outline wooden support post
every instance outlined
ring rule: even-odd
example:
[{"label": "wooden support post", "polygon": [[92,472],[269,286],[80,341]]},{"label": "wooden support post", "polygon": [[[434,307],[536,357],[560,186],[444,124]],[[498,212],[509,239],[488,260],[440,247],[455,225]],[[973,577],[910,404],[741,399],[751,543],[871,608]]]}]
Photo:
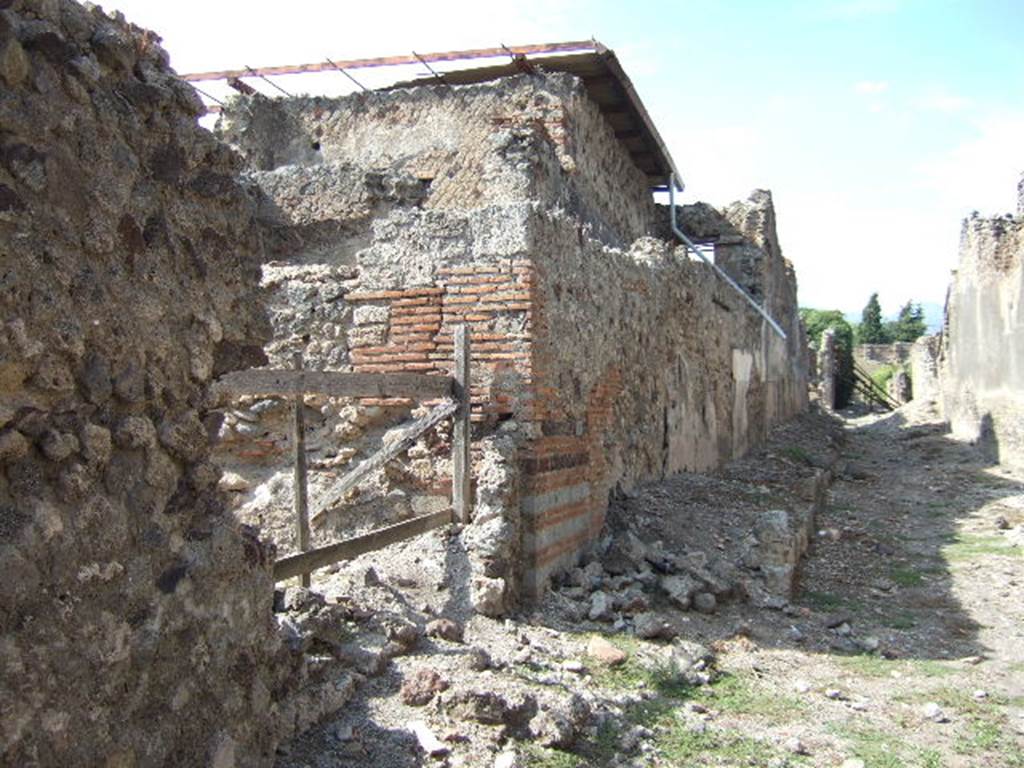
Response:
[{"label": "wooden support post", "polygon": [[455,520],[462,524],[469,523],[472,504],[471,493],[470,414],[470,342],[465,324],[454,328],[454,344],[455,366],[454,373],[456,398],[459,405],[454,417],[452,452],[453,465],[452,508]]},{"label": "wooden support post", "polygon": [[[307,471],[305,451],[304,398],[304,390],[301,373],[303,369],[303,357],[301,352],[295,352],[293,358],[294,367],[300,374],[294,395],[293,443],[294,457],[294,507],[296,518],[298,543],[301,553],[310,550],[310,528],[307,497]],[[301,575],[302,587],[309,587],[311,583],[310,575],[307,571]]]}]

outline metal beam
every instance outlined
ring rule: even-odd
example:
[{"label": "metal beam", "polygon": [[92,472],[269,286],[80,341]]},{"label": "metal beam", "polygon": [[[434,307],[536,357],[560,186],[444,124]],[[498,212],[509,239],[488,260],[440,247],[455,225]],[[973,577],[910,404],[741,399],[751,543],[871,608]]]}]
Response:
[{"label": "metal beam", "polygon": [[507,57],[509,53],[522,55],[580,51],[600,51],[606,49],[595,41],[589,40],[558,43],[513,46],[420,54],[335,61],[330,63],[322,62],[294,65],[287,65],[191,73],[182,76],[184,80],[194,82],[225,79],[234,77],[283,75],[336,70],[340,68],[345,70],[401,65],[498,57]]}]

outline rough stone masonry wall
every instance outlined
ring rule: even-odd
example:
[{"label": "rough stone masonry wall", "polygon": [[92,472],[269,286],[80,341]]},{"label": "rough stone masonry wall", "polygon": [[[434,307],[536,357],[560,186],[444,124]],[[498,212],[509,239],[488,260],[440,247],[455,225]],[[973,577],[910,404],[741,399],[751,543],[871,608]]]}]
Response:
[{"label": "rough stone masonry wall", "polygon": [[961,235],[959,264],[949,293],[940,366],[943,410],[955,436],[980,441],[1002,462],[1024,463],[1024,290],[1024,210],[1016,216],[1009,215],[989,219],[973,216],[964,222]]},{"label": "rough stone masonry wall", "polygon": [[720,213],[701,205],[680,211],[682,226],[707,236],[729,234],[730,244],[716,248],[716,259],[764,301],[789,334],[784,341],[704,264],[686,259],[669,243],[652,238],[637,239],[627,252],[592,239],[581,240],[573,217],[565,212],[538,212],[532,252],[537,284],[533,306],[533,418],[539,433],[524,448],[522,494],[526,591],[538,592],[552,573],[572,563],[581,549],[596,539],[603,526],[610,494],[685,470],[703,470],[740,455],[764,440],[769,428],[802,410],[807,404],[806,343],[797,314],[794,279],[777,245],[770,194],[760,192]]},{"label": "rough stone masonry wall", "polygon": [[856,345],[853,352],[855,362],[863,368],[868,374],[872,375],[886,366],[895,368],[900,367],[905,367],[909,364],[912,354],[913,344],[906,342],[896,342],[889,344],[868,344]]},{"label": "rough stone masonry wall", "polygon": [[155,36],[74,3],[15,0],[0,6],[0,76],[0,572],[0,764],[23,766],[268,765],[273,756],[273,734],[265,719],[288,667],[271,662],[280,647],[272,619],[269,553],[250,532],[237,529],[216,489],[219,471],[209,462],[203,403],[208,382],[221,371],[258,359],[266,324],[257,295],[261,250],[252,203],[235,181],[237,159],[195,123],[202,106],[191,89],[172,75]]},{"label": "rough stone masonry wall", "polygon": [[[514,78],[465,88],[422,87],[336,99],[241,100],[224,116],[222,134],[248,158],[263,198],[261,214],[274,260],[263,267],[275,330],[270,357],[284,365],[293,349],[302,349],[312,367],[375,371],[449,372],[452,327],[467,322],[473,341],[475,516],[465,535],[474,569],[474,601],[486,613],[503,611],[521,588],[537,592],[553,570],[570,563],[599,533],[611,488],[655,479],[682,468],[705,468],[739,453],[806,401],[806,382],[792,271],[777,249],[770,197],[763,192],[728,216],[709,210],[707,220],[733,237],[732,256],[792,332],[788,344],[779,344],[701,265],[689,263],[667,243],[641,236],[655,229],[661,215],[652,202],[648,184],[578,82],[565,75]],[[424,440],[329,517],[322,541],[374,523],[448,503],[447,435]],[[291,522],[287,505],[284,420],[268,421],[273,405],[260,402],[246,409],[243,431],[267,443],[262,476],[245,452],[252,441],[240,440],[221,457],[237,473],[242,514],[272,526],[287,544]],[[410,413],[410,402],[319,401],[313,499],[355,459],[377,448],[388,429]],[[424,158],[442,158],[426,172]],[[432,131],[413,131],[424,120]]]}]

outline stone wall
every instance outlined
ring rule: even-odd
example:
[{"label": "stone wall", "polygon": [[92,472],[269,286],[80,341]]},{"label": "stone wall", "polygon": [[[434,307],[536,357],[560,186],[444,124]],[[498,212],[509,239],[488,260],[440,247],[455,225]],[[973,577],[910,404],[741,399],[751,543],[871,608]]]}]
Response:
[{"label": "stone wall", "polygon": [[[668,242],[644,236],[658,230],[664,214],[653,205],[648,182],[574,77],[547,74],[455,88],[426,86],[334,99],[239,99],[223,117],[220,130],[250,160],[250,177],[262,197],[260,212],[272,260],[263,267],[275,333],[267,353],[280,365],[301,349],[311,367],[361,371],[450,372],[453,327],[465,322],[472,335],[475,502],[474,523],[464,531],[473,566],[473,595],[478,610],[501,613],[521,591],[540,591],[552,571],[572,563],[600,532],[610,492],[685,469],[703,469],[741,453],[806,404],[806,365],[792,270],[779,251],[770,196],[762,192],[722,213],[704,206],[698,218],[730,236],[718,249],[719,260],[763,300],[791,333],[784,343],[702,264],[690,261]],[[283,547],[291,546],[284,412],[268,401],[250,403],[226,421],[219,457],[231,470],[241,515],[273,528]],[[348,499],[344,510],[329,513],[320,541],[447,504],[450,482],[447,436],[443,431],[425,439]],[[402,401],[306,399],[312,407],[313,500],[353,462],[370,453],[417,404]],[[404,140],[406,126],[431,125]]]},{"label": "stone wall", "polygon": [[955,436],[982,441],[995,458],[1005,462],[1024,463],[1024,290],[1024,218],[1023,214],[985,219],[976,215],[964,221],[960,244],[960,259],[948,297],[940,373],[943,409]]},{"label": "stone wall", "polygon": [[941,395],[938,360],[941,352],[942,337],[938,334],[922,336],[914,342],[910,357],[910,364],[913,400],[938,402]]},{"label": "stone wall", "polygon": [[193,91],[171,73],[156,36],[71,2],[13,1],[0,6],[0,105],[0,480],[0,763],[21,766],[269,765],[275,737],[266,716],[291,670],[273,661],[280,650],[271,610],[270,551],[225,512],[203,422],[207,383],[220,372],[259,361],[267,327],[257,292],[262,248],[250,200],[234,179],[238,168],[235,156],[195,124],[202,107]]},{"label": "stone wall", "polygon": [[855,362],[871,375],[885,367],[900,368],[908,366],[911,358],[913,343],[905,342],[895,342],[887,344],[863,344],[854,346],[853,353]]}]

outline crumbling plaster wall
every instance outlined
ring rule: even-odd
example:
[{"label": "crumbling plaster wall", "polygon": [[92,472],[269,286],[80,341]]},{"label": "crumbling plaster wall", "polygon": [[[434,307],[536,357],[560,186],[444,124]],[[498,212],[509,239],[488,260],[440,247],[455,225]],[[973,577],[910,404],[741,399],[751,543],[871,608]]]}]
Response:
[{"label": "crumbling plaster wall", "polygon": [[[429,86],[335,99],[238,100],[226,114],[220,130],[254,166],[250,177],[265,197],[260,212],[275,259],[264,267],[264,282],[271,288],[275,338],[268,349],[279,364],[287,364],[286,350],[303,349],[312,367],[375,371],[449,372],[453,325],[468,323],[473,345],[474,470],[477,476],[475,520],[465,533],[474,566],[474,600],[481,611],[500,613],[521,588],[536,593],[553,571],[572,562],[599,535],[610,491],[686,469],[705,469],[742,452],[806,403],[806,365],[792,270],[778,249],[770,196],[762,191],[725,214],[708,209],[705,217],[734,238],[721,254],[728,270],[743,262],[743,277],[791,332],[784,343],[702,264],[691,262],[668,243],[648,237],[665,215],[653,205],[647,181],[575,79],[552,74],[456,88]],[[371,525],[375,514],[405,516],[448,501],[447,435],[428,438],[349,500],[352,506],[329,517],[324,539],[351,533],[354,507],[357,525]],[[364,400],[321,403],[322,457],[339,463],[312,480],[324,488],[354,460],[376,448],[388,428],[410,412],[410,402]],[[262,479],[250,476],[259,486],[239,491],[242,512],[269,521],[291,518]],[[357,210],[334,198],[333,188],[405,190]],[[285,480],[283,418],[266,461]],[[242,441],[222,458],[246,474]],[[339,319],[330,333],[321,333],[315,323],[327,315]],[[274,146],[313,147],[317,150],[275,154]],[[425,120],[433,131],[401,131]],[[287,542],[290,523],[276,524]]]},{"label": "crumbling plaster wall", "polygon": [[225,512],[203,422],[206,385],[218,372],[258,360],[268,330],[257,292],[262,250],[251,201],[235,181],[238,160],[195,122],[203,107],[190,87],[174,77],[155,36],[76,3],[13,1],[0,12],[0,498],[0,763],[20,766],[269,765],[276,742],[268,716],[294,669],[282,658],[272,614],[271,552]]},{"label": "crumbling plaster wall", "polygon": [[964,221],[961,235],[959,264],[949,292],[940,366],[943,410],[955,436],[973,440],[981,440],[1000,461],[1024,463],[1024,290],[1024,217],[1023,213],[985,219],[976,215]]}]

